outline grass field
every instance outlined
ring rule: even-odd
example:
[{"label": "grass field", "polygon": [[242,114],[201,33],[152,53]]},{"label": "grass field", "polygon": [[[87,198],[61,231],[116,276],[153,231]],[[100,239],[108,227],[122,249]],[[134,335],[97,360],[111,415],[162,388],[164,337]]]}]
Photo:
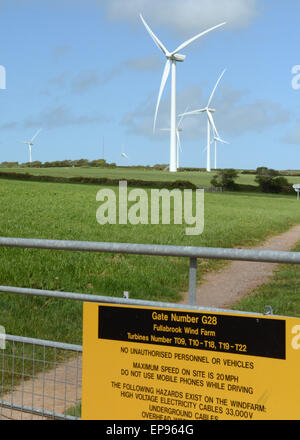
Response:
[{"label": "grass field", "polygon": [[[0,179],[0,236],[12,237],[165,244],[218,247],[250,246],[256,245],[267,237],[284,231],[300,221],[299,203],[294,196],[269,195],[258,193],[205,193],[205,224],[203,234],[198,236],[185,236],[185,225],[99,225],[96,220],[96,211],[100,203],[95,200],[100,186],[94,185],[35,182]],[[183,258],[159,257],[86,253],[29,249],[0,248],[0,284],[14,286],[114,296],[122,296],[124,291],[129,291],[131,298],[177,302],[181,293],[188,290],[188,260]],[[0,294],[0,324],[5,327],[6,333],[17,335],[78,344],[82,344],[82,304],[74,301],[6,294]],[[236,309],[264,313],[266,305],[272,305],[275,314],[300,316],[300,300],[299,289],[300,269],[296,266],[284,267],[271,284],[258,289],[256,295],[236,305]],[[6,372],[1,379],[2,385],[18,382],[18,377],[7,372],[24,370],[23,356],[31,356],[31,346],[20,347],[15,350],[14,358],[10,359],[11,347],[7,348],[4,368]],[[198,260],[198,278],[199,282],[205,272],[221,266],[224,262],[212,260],[203,261]],[[45,353],[42,347],[35,347],[36,356],[51,361],[53,352]]]},{"label": "grass field", "polygon": [[[24,182],[0,179],[0,197],[2,209],[0,213],[0,236],[97,241],[151,243],[219,247],[248,246],[255,245],[266,237],[286,230],[293,224],[300,222],[300,210],[295,197],[257,194],[221,193],[206,193],[205,198],[205,223],[204,234],[197,236],[185,236],[184,225],[99,225],[96,221],[96,211],[99,205],[96,199],[96,193],[100,188],[95,185],[79,185],[52,183]],[[125,255],[100,254],[22,249],[0,248],[0,285],[7,285],[118,296],[122,296],[124,290],[129,291],[132,298],[171,301],[178,301],[180,292],[188,290],[188,260],[181,258],[173,258]],[[81,304],[69,301],[23,297],[5,294],[0,296],[0,321],[8,333],[75,343],[81,343]],[[199,280],[204,270],[210,270],[221,262],[211,261],[199,263]]]},{"label": "grass field", "polygon": [[[2,168],[0,171],[21,173],[27,173],[35,175],[62,177],[92,177],[97,178],[102,177],[114,179],[126,179],[147,180],[174,181],[178,180],[191,182],[198,186],[202,186],[207,187],[211,186],[210,181],[215,174],[214,170],[210,173],[206,172],[186,171],[174,173],[166,171],[162,171],[151,169],[147,170],[141,169],[122,168],[120,167],[111,169],[109,168],[82,167],[65,167],[67,168],[59,167],[55,168]],[[255,185],[254,178],[256,176],[240,174],[237,183],[248,184]]]},{"label": "grass field", "polygon": [[[202,171],[184,171],[175,173],[171,173],[167,171],[163,171],[151,169],[136,169],[124,167],[110,168],[80,167],[55,167],[51,168],[0,168],[0,171],[22,173],[27,173],[35,175],[62,177],[86,177],[120,179],[153,180],[168,181],[172,182],[177,180],[188,181],[200,187],[201,186],[207,187],[211,186],[210,181],[216,173],[213,169],[210,173]],[[255,175],[240,173],[235,183],[246,185],[258,185],[255,181]],[[292,184],[296,183],[300,183],[300,176],[286,176],[288,182]]]}]

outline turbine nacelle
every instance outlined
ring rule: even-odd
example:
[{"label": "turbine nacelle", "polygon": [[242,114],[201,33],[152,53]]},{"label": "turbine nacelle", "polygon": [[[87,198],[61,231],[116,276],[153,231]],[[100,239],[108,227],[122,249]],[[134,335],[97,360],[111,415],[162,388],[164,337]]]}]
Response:
[{"label": "turbine nacelle", "polygon": [[214,108],[206,107],[201,109],[200,109],[196,112],[207,112],[214,113],[216,110]]},{"label": "turbine nacelle", "polygon": [[186,56],[181,54],[175,53],[177,54],[171,54],[166,56],[167,58],[167,59],[178,62],[183,62],[185,60]]}]

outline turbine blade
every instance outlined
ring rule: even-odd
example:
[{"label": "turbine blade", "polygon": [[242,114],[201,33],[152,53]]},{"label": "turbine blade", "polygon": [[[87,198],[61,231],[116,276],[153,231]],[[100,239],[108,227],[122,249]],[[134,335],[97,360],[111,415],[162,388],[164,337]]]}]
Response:
[{"label": "turbine blade", "polygon": [[215,85],[208,101],[207,107],[209,107],[209,106],[211,102],[217,87],[226,70],[225,68],[224,70],[219,77]]},{"label": "turbine blade", "polygon": [[186,112],[182,114],[177,115],[179,116],[184,116],[188,115],[197,114],[201,112],[203,112],[207,109],[198,109],[200,110],[189,111],[191,112]]},{"label": "turbine blade", "polygon": [[214,139],[219,142],[225,144],[229,144],[229,142],[225,141],[222,139],[218,137],[215,137]]},{"label": "turbine blade", "polygon": [[154,120],[153,128],[153,132],[155,132],[156,122],[158,110],[162,94],[167,80],[170,72],[170,69],[171,61],[168,59],[166,62],[162,77],[156,106]]},{"label": "turbine blade", "polygon": [[200,33],[188,40],[181,44],[176,50],[171,53],[172,56],[184,48],[197,39],[211,31],[217,28],[226,24],[226,22],[222,22],[224,23],[221,23]]},{"label": "turbine blade", "polygon": [[168,50],[167,50],[163,44],[153,32],[149,26],[144,19],[141,13],[140,16],[140,17],[143,23],[151,37],[157,46],[165,55],[169,54]]},{"label": "turbine blade", "polygon": [[40,128],[35,134],[31,140],[32,143],[33,141],[37,136],[40,132],[41,130]]},{"label": "turbine blade", "polygon": [[181,144],[180,137],[178,130],[176,130],[177,140],[180,152],[182,152]]},{"label": "turbine blade", "polygon": [[209,120],[214,132],[217,136],[218,138],[219,136],[218,132],[217,130],[212,116],[210,112],[208,110],[207,113]]},{"label": "turbine blade", "polygon": [[180,117],[180,119],[177,126],[177,129],[179,129],[182,123],[184,117],[188,109],[188,108],[187,106],[184,112],[184,113],[179,115]]}]

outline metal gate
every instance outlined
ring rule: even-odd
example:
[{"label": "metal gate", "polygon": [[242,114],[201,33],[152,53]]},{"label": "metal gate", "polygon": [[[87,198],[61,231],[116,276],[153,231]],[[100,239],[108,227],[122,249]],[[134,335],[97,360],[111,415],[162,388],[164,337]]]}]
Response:
[{"label": "metal gate", "polygon": [[[82,346],[23,337],[15,335],[5,335],[6,348],[0,351],[0,420],[19,419],[57,419],[80,420],[81,384],[81,362]],[[33,248],[39,249],[112,253],[184,257],[189,258],[189,296],[187,305],[131,299],[126,296],[122,298],[74,293],[7,286],[0,286],[0,292],[21,295],[48,297],[100,303],[121,304],[194,310],[221,311],[214,308],[201,308],[196,305],[197,262],[198,258],[293,264],[300,264],[300,253],[296,252],[271,251],[240,249],[193,247],[141,244],[30,239],[0,237],[0,247]]]},{"label": "metal gate", "polygon": [[82,347],[74,345],[17,336],[6,335],[6,350],[0,350],[1,380],[0,420],[24,420],[67,419],[71,420],[80,418],[81,378],[81,361]]}]

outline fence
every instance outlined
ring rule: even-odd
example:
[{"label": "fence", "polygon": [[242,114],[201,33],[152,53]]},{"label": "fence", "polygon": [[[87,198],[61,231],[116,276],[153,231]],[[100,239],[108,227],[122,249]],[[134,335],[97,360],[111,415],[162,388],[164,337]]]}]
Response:
[{"label": "fence", "polygon": [[6,335],[6,350],[0,350],[1,380],[0,420],[25,420],[32,419],[36,420],[55,419],[78,419],[80,415],[78,408],[81,390],[81,357],[82,347],[74,345],[9,335]]},{"label": "fence", "polygon": [[[0,390],[0,419],[80,419],[81,377],[81,346],[58,342],[27,338],[13,335],[6,335],[6,350],[0,350],[0,359],[2,372]],[[40,249],[108,253],[134,254],[158,256],[172,256],[189,258],[189,299],[187,305],[132,299],[125,297],[112,297],[65,292],[5,286],[0,286],[0,292],[21,295],[28,295],[76,300],[80,301],[173,308],[192,310],[200,310],[196,305],[197,262],[199,258],[211,259],[232,260],[293,264],[300,264],[300,253],[295,252],[219,248],[192,247],[160,245],[52,240],[29,239],[0,237],[0,247],[33,248]],[[204,308],[206,310],[217,311],[212,308]]]}]

